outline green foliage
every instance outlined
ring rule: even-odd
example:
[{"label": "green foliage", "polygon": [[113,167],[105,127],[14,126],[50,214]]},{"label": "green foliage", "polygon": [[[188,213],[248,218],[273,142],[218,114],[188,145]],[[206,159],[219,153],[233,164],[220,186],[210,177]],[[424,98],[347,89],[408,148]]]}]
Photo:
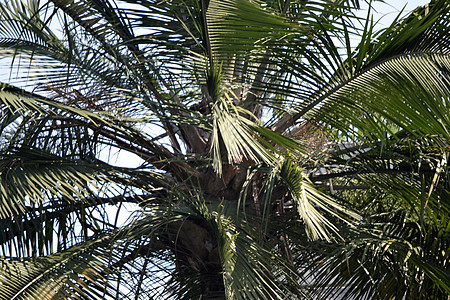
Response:
[{"label": "green foliage", "polygon": [[449,38],[450,6],[446,0],[438,0],[396,19],[386,28],[376,31],[370,8],[365,19],[357,17],[360,1],[138,0],[0,0],[0,66],[9,73],[0,82],[0,299],[442,299],[450,297],[449,248],[450,179],[448,169],[450,146],[450,63]]}]

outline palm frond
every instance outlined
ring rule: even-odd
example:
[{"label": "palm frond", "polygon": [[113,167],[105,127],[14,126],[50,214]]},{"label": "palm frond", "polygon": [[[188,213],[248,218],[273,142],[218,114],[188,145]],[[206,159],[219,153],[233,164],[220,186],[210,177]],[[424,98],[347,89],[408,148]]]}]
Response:
[{"label": "palm frond", "polygon": [[[338,128],[340,122],[351,121],[352,125],[363,135],[370,137],[372,135],[381,140],[385,131],[390,135],[394,135],[401,130],[405,130],[415,135],[438,135],[448,139],[449,117],[447,113],[449,102],[448,96],[449,84],[447,70],[449,66],[449,59],[448,55],[406,54],[391,59],[374,66],[347,83],[327,97],[334,103],[330,107],[322,110],[328,114],[323,118]],[[395,108],[396,113],[394,114],[386,107]],[[367,131],[370,125],[371,134]],[[366,85],[370,79],[370,87]],[[347,114],[351,108],[352,114]],[[358,115],[354,111],[359,111]]]},{"label": "palm frond", "polygon": [[375,217],[364,225],[367,231],[363,232],[356,238],[352,238],[353,243],[331,246],[321,245],[324,253],[312,260],[311,268],[307,268],[305,281],[310,283],[316,297],[350,297],[356,289],[359,294],[369,298],[378,297],[384,298],[397,297],[412,297],[413,292],[417,298],[438,297],[448,294],[448,275],[442,267],[448,260],[447,255],[440,251],[445,248],[448,243],[448,229],[426,226],[434,240],[434,246],[430,240],[421,240],[420,227],[417,223],[407,221],[404,214],[398,213],[396,214]]},{"label": "palm frond", "polygon": [[99,249],[102,247],[108,249],[108,236],[88,242],[84,245],[72,248],[61,253],[56,254],[31,260],[2,260],[2,264],[0,280],[5,288],[1,290],[1,296],[6,299],[23,299],[32,298],[51,299],[55,297],[67,297],[75,299],[81,297],[87,299],[97,299],[102,296],[102,290],[108,291],[112,288],[107,281],[99,282],[104,279],[105,270],[108,270],[108,252]]}]

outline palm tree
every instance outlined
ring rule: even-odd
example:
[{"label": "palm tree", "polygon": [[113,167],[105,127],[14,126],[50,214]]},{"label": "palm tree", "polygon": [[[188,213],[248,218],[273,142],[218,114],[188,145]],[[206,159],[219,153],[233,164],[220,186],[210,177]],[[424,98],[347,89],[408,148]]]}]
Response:
[{"label": "palm tree", "polygon": [[389,27],[377,30],[369,7],[366,18],[358,17],[360,1],[138,0],[2,0],[0,6],[0,56],[5,80],[0,89],[0,294],[2,299],[395,299],[444,299],[449,297],[450,194],[448,164],[450,148],[450,6],[447,0],[437,0],[395,20]]}]

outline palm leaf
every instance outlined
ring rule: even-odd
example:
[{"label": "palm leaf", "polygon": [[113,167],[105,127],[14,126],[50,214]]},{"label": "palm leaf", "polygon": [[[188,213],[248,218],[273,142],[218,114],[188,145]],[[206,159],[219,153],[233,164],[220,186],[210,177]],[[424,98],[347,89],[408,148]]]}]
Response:
[{"label": "palm leaf", "polygon": [[107,270],[108,258],[108,254],[103,251],[99,251],[99,246],[107,247],[107,242],[108,238],[104,237],[87,243],[85,245],[72,248],[62,253],[36,259],[34,261],[22,260],[12,261],[14,260],[3,261],[0,276],[2,284],[5,288],[1,292],[1,296],[6,299],[24,299],[31,298],[51,299],[55,297],[64,297],[94,299],[101,297],[103,289],[107,290],[112,288],[105,280],[104,284],[99,284],[99,280],[103,279],[105,270]]}]

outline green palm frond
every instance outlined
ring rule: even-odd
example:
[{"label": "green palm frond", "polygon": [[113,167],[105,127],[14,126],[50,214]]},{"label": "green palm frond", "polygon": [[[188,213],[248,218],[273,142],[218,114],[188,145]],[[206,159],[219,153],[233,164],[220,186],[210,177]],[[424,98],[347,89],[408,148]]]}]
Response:
[{"label": "green palm frond", "polygon": [[345,221],[344,217],[349,217],[355,220],[360,219],[359,215],[341,206],[329,196],[324,193],[319,191],[306,177],[303,170],[294,162],[288,157],[283,163],[280,172],[280,176],[287,184],[291,193],[299,215],[305,225],[308,236],[311,240],[322,239],[331,240],[330,229],[334,234],[339,233],[337,229],[318,208]]},{"label": "green palm frond", "polygon": [[43,203],[49,196],[60,198],[58,197],[69,199],[78,199],[82,200],[91,197],[101,191],[114,191],[113,182],[117,183],[121,181],[120,171],[113,168],[91,164],[81,161],[63,161],[58,157],[52,157],[45,153],[40,154],[35,151],[21,151],[3,158],[1,162],[1,197],[3,200],[0,210],[1,212],[0,217],[6,217],[25,211],[27,205]]},{"label": "green palm frond", "polygon": [[[341,88],[353,90],[350,86],[355,82],[357,89],[367,85],[367,79],[371,82],[370,86],[361,93],[369,93],[370,97],[364,98],[373,100],[381,96],[392,100],[401,98],[411,95],[405,90],[408,95],[390,95],[391,91],[389,86],[382,86],[383,92],[377,89],[382,88],[376,84],[373,88],[381,94],[373,95],[372,83],[377,83],[378,78],[371,77],[378,71],[380,75],[394,80],[396,86],[408,85],[411,89],[420,88],[421,92],[417,96],[433,97],[435,93],[444,93],[448,83],[446,78],[434,73],[447,72],[446,62],[448,51],[448,42],[445,38],[448,20],[449,8],[445,1],[438,1],[429,6],[419,9],[408,18],[392,23],[391,27],[379,32],[370,31],[371,26],[367,23],[361,39],[360,45],[352,53],[348,34],[344,47],[348,50],[348,57],[341,62],[341,69],[335,69],[327,84],[318,87],[315,94],[309,94],[309,101],[298,104],[294,110],[287,114],[274,125],[274,130],[283,131],[301,118],[319,108],[329,101],[332,107],[338,107],[340,104],[333,104],[339,94]],[[426,78],[430,74],[432,81],[424,86],[418,77]],[[375,105],[378,111],[384,107],[385,103],[372,105],[368,104],[370,113]],[[339,46],[330,41],[325,48],[330,47],[330,53],[337,53],[331,48]],[[366,103],[361,102],[362,112],[355,115],[361,115],[366,113]],[[396,81],[396,76],[402,76],[401,82]],[[340,76],[339,72],[344,72],[344,76]],[[423,73],[431,72],[422,77]],[[328,113],[327,118],[334,114]],[[433,93],[430,96],[425,93]]]},{"label": "green palm frond", "polygon": [[61,253],[56,254],[31,260],[2,260],[2,265],[0,273],[2,284],[5,288],[1,290],[1,296],[5,299],[26,299],[30,298],[49,299],[60,297],[92,299],[102,298],[103,290],[108,293],[112,287],[104,280],[104,276],[108,263],[108,253],[98,247],[107,247],[109,236],[88,242],[84,245],[72,248]]},{"label": "green palm frond", "polygon": [[1,31],[3,37],[8,37],[15,40],[27,41],[31,44],[38,45],[43,49],[47,49],[54,52],[64,53],[65,48],[59,38],[50,30],[48,19],[46,20],[41,19],[41,14],[50,14],[51,18],[52,13],[48,4],[42,5],[38,3],[29,2],[30,5],[26,5],[22,2],[18,1],[11,1],[6,5],[2,5],[0,9],[0,17],[3,25]]},{"label": "green palm frond", "polygon": [[90,111],[81,109],[62,103],[54,101],[48,98],[34,93],[28,92],[20,88],[3,83],[0,83],[0,97],[3,106],[1,110],[8,110],[14,113],[18,112],[23,115],[31,115],[35,113],[43,115],[57,115],[56,110],[61,110],[67,113],[77,115],[90,121],[95,124],[97,119],[102,119],[102,122],[107,122],[107,118],[99,117],[97,113]]},{"label": "green palm frond", "polygon": [[[290,95],[298,99],[297,103],[303,102],[300,106],[307,106],[310,99],[325,82],[332,79],[333,69],[337,72],[339,68],[337,64],[341,63],[337,47],[331,41],[334,37],[328,34],[336,27],[341,26],[339,19],[319,17],[313,17],[317,9],[314,5],[302,4],[293,4],[287,2],[283,13],[269,7],[246,1],[211,2],[208,12],[208,25],[214,62],[224,64],[224,77],[233,84],[244,83],[242,88],[243,100],[250,106],[257,102],[263,105],[290,110],[287,106],[293,102],[287,100],[284,107],[277,106],[270,97],[272,94],[281,95]],[[297,20],[291,21],[284,15],[290,4],[292,5],[292,15],[298,13]],[[335,4],[343,10],[347,7],[343,4]],[[329,13],[333,12],[331,8],[327,7]],[[253,17],[257,12],[258,18]],[[328,60],[332,55],[334,59]],[[279,44],[284,44],[280,49]]]},{"label": "green palm frond", "polygon": [[213,113],[214,115],[211,148],[214,161],[214,167],[218,173],[221,173],[222,167],[222,152],[221,148],[224,148],[226,154],[225,157],[228,163],[239,163],[245,160],[262,161],[270,164],[273,160],[271,155],[266,148],[261,145],[251,134],[251,129],[246,123],[244,118],[240,117],[239,113],[235,107],[227,101],[221,101],[213,107]]},{"label": "green palm frond", "polygon": [[[441,267],[448,263],[448,255],[443,251],[448,243],[448,229],[430,226],[426,229],[433,233],[434,244],[429,240],[423,240],[420,233],[420,226],[416,223],[407,221],[404,214],[395,214],[375,217],[364,224],[367,231],[356,237],[352,237],[352,243],[332,246],[322,245],[323,253],[313,260],[313,264],[306,274],[305,281],[309,282],[317,297],[349,297],[356,290],[366,297],[372,298],[377,297],[386,298],[395,297],[438,297],[448,294],[448,272]],[[422,285],[418,283],[422,279]]]},{"label": "green palm frond", "polygon": [[[449,115],[447,114],[449,102],[448,96],[449,84],[446,74],[448,68],[449,59],[448,55],[405,54],[376,65],[356,77],[328,96],[328,98],[334,103],[322,111],[328,114],[322,118],[337,126],[343,121],[357,128],[359,134],[370,137],[372,133],[376,138],[381,139],[384,132],[394,135],[403,129],[417,135],[438,135],[448,139]],[[364,88],[368,81],[371,81],[370,88]],[[390,110],[386,107],[395,108],[395,114]],[[347,113],[352,110],[352,114]]]}]

